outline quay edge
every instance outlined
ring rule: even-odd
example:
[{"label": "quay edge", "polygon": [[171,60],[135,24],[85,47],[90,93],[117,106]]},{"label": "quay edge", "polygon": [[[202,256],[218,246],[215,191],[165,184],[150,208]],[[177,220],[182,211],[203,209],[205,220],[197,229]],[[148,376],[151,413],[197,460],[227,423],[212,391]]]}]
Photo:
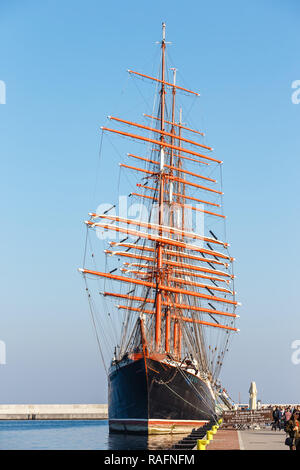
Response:
[{"label": "quay edge", "polygon": [[107,404],[27,404],[0,404],[0,420],[59,420],[103,420],[108,418],[108,408]]}]

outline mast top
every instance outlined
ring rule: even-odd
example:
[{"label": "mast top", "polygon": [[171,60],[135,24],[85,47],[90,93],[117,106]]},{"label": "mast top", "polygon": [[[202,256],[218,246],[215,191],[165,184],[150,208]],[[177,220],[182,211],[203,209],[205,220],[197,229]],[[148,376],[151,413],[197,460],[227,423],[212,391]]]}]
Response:
[{"label": "mast top", "polygon": [[162,42],[165,42],[165,33],[166,25],[164,21],[162,24]]},{"label": "mast top", "polygon": [[173,71],[173,85],[177,84],[176,83],[176,75],[177,69],[174,67],[172,67],[169,69]]}]

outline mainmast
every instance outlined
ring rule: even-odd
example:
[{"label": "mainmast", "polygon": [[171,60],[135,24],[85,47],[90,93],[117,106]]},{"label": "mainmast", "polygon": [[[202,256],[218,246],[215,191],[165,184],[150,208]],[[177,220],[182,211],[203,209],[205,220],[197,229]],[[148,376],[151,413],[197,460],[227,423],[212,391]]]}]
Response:
[{"label": "mainmast", "polygon": [[[158,222],[160,227],[163,225],[164,213],[164,189],[165,185],[164,176],[164,164],[165,154],[164,137],[165,125],[164,121],[165,109],[165,53],[166,46],[165,37],[165,22],[162,25],[162,40],[161,44],[162,56],[162,69],[161,100],[160,109],[161,107],[160,125],[161,135],[160,139],[161,143],[160,150],[160,162],[159,185],[159,196],[158,215],[159,219]],[[156,312],[155,335],[155,349],[159,351],[161,344],[161,334],[162,312],[162,294],[161,290],[157,288],[156,293]],[[157,286],[164,282],[163,281],[164,276],[162,267],[163,265],[163,246],[160,241],[157,244],[157,270],[156,274]],[[159,231],[159,236],[162,236],[161,227]]]}]

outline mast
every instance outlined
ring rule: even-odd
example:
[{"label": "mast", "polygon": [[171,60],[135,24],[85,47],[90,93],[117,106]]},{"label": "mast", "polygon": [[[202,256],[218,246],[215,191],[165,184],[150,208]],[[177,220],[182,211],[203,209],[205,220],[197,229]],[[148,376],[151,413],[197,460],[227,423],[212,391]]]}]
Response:
[{"label": "mast", "polygon": [[[162,56],[162,68],[161,72],[162,74],[161,97],[161,115],[160,128],[162,133],[160,138],[161,142],[160,151],[160,164],[159,187],[159,199],[158,212],[159,220],[158,222],[159,226],[163,226],[164,206],[164,138],[163,131],[164,133],[165,95],[165,51],[166,47],[165,40],[165,22],[162,25],[162,40],[161,44]],[[155,334],[155,349],[159,351],[161,344],[161,331],[162,309],[162,294],[161,290],[157,288],[156,293],[156,311]],[[163,280],[163,274],[162,270],[163,262],[163,246],[159,241],[157,244],[157,270],[156,275],[157,285],[161,284]],[[160,228],[159,234],[160,238],[162,235],[162,231]]]},{"label": "mast", "polygon": [[[181,155],[180,150],[178,154],[177,171],[177,202],[181,207],[181,226],[182,232],[181,237],[181,241],[184,242],[184,215],[185,207],[184,202],[181,196],[182,196],[183,190],[182,192],[183,185],[180,181],[182,180],[182,175],[181,168],[182,170]],[[174,339],[173,343],[174,345],[174,353],[176,358],[180,359],[181,353],[181,339],[182,333],[179,321],[174,321],[174,327],[173,331]],[[178,143],[179,149],[181,146],[181,131],[182,111],[180,107],[179,123],[178,130]],[[176,303],[182,303],[181,294],[176,294]],[[174,81],[174,86],[173,90],[174,96],[175,101],[175,79]],[[180,251],[182,254],[182,247]],[[180,263],[180,256],[179,261]]]},{"label": "mast", "polygon": [[[171,339],[171,313],[169,305],[166,309],[165,330],[165,349],[166,353],[170,353]],[[174,125],[175,121],[175,100],[176,90],[175,86],[176,80],[176,69],[172,68],[173,73],[173,77],[172,98],[172,120],[171,135],[174,135],[174,137],[171,137],[171,145],[175,144],[174,143],[175,131]],[[169,184],[169,204],[170,208],[169,213],[169,226],[174,226],[174,221],[173,198],[173,183],[172,178]],[[166,167],[170,169],[170,175],[173,175],[173,169],[174,161],[173,157],[174,153],[174,149],[171,149],[170,160],[170,164]],[[168,274],[168,284],[170,281],[170,277]],[[176,300],[176,294],[175,297]]]}]

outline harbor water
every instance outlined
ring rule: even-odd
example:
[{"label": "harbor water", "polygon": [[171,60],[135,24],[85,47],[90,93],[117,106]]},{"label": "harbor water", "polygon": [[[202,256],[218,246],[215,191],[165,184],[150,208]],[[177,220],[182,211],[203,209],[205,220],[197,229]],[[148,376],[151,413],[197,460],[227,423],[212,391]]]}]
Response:
[{"label": "harbor water", "polygon": [[184,437],[181,435],[169,435],[147,436],[116,434],[108,434],[108,420],[9,420],[7,421],[0,421],[0,450],[124,450],[167,449]]}]

